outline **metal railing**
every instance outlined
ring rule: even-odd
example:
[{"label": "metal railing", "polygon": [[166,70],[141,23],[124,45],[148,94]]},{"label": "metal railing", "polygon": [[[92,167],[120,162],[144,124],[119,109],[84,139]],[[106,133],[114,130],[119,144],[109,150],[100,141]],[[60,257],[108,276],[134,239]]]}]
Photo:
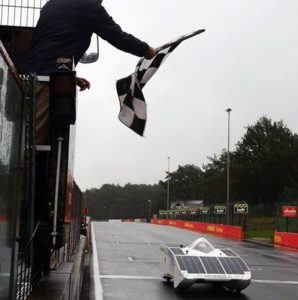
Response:
[{"label": "metal railing", "polygon": [[43,6],[48,0],[0,0],[0,25],[5,26],[20,27],[24,27],[28,28],[35,27],[40,15],[40,11]]},{"label": "metal railing", "polygon": [[[39,280],[40,276],[36,276],[32,276],[33,268],[33,242],[40,224],[38,223],[34,225],[34,194],[35,186],[34,188],[35,179],[34,181],[35,167],[34,160],[35,154],[34,139],[35,117],[35,96],[36,76],[23,76],[23,81],[27,87],[27,89],[24,103],[25,103],[24,115],[25,131],[24,141],[25,145],[24,154],[24,170],[23,193],[23,197],[21,205],[20,226],[19,248],[18,255],[16,282],[16,299],[22,300],[27,298],[31,291],[33,286],[33,283]],[[41,272],[37,270],[36,274]],[[34,277],[34,282],[31,280]]]},{"label": "metal railing", "polygon": [[[69,223],[64,223],[64,211],[61,215],[59,221],[59,243],[53,245],[51,240],[52,222],[51,217],[53,213],[46,196],[37,189],[44,182],[39,182],[37,177],[45,176],[45,174],[40,174],[40,167],[43,166],[40,155],[35,148],[35,115],[37,78],[34,74],[22,77],[27,89],[25,100],[24,118],[25,122],[24,153],[24,182],[23,189],[24,193],[21,205],[20,232],[19,242],[20,242],[18,257],[16,279],[16,300],[25,300],[34,289],[35,286],[44,275],[52,269],[58,268],[61,262],[72,261],[74,253],[80,239],[82,204],[82,195],[80,189],[75,183],[72,192],[72,202]],[[65,200],[65,192],[61,197],[60,201],[62,206]],[[55,160],[55,156],[52,152],[51,160]],[[41,201],[45,201],[41,207]]]}]

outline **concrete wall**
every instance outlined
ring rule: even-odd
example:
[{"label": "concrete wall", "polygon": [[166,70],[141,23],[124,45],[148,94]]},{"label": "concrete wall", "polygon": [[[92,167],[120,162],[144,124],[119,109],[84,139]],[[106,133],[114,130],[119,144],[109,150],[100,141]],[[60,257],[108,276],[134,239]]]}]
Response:
[{"label": "concrete wall", "polygon": [[237,239],[242,240],[244,239],[244,232],[242,228],[243,227],[238,226],[226,225],[206,223],[195,222],[179,220],[159,219],[152,219],[151,222],[152,224],[167,225],[173,226],[177,227],[191,230],[206,233],[211,233],[219,235],[224,237]]},{"label": "concrete wall", "polygon": [[275,232],[274,237],[274,244],[280,246],[289,247],[293,248],[298,249],[298,233],[280,232]]},{"label": "concrete wall", "polygon": [[79,300],[83,276],[85,254],[86,238],[81,235],[79,244],[77,247],[73,257],[73,261],[61,263],[57,269],[50,271],[47,275],[42,278],[28,298],[28,300]]}]

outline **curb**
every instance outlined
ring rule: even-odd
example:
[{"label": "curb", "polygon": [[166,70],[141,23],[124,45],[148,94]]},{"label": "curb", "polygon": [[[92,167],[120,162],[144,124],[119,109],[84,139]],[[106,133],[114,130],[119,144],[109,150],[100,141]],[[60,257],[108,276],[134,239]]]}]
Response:
[{"label": "curb", "polygon": [[258,240],[249,239],[245,239],[242,241],[250,243],[257,244],[269,247],[274,247],[274,244],[269,242],[257,241]]},{"label": "curb", "polygon": [[94,299],[97,300],[103,300],[103,290],[101,281],[100,277],[99,266],[97,250],[95,239],[94,231],[93,226],[93,222],[91,222],[91,233],[92,253],[92,268],[91,268],[93,280],[92,279],[91,285],[94,289],[95,294],[94,295]]}]

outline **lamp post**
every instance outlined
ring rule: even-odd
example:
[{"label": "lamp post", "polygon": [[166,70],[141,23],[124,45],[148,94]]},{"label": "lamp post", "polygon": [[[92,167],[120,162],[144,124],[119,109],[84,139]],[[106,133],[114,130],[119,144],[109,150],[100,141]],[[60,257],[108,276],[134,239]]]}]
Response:
[{"label": "lamp post", "polygon": [[103,206],[103,220],[107,220],[108,219],[106,215],[106,206]]},{"label": "lamp post", "polygon": [[150,222],[151,218],[152,203],[152,201],[150,200],[148,200],[149,207],[148,218],[148,222]]},{"label": "lamp post", "polygon": [[170,189],[170,180],[169,176],[170,168],[170,157],[167,157],[168,161],[168,174],[167,189],[167,210],[171,209],[170,208],[170,201],[169,197]]},{"label": "lamp post", "polygon": [[229,205],[230,199],[230,118],[231,108],[227,108],[226,111],[228,114],[228,140],[227,159],[227,196],[226,207],[227,205],[226,214],[226,220],[227,224],[230,224],[230,209]]}]

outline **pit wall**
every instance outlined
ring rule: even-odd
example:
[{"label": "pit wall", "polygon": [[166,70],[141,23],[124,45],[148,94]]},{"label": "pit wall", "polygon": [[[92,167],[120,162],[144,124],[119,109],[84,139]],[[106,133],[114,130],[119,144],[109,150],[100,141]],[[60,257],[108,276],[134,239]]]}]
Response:
[{"label": "pit wall", "polygon": [[274,244],[280,246],[289,247],[298,249],[298,233],[279,232],[275,232],[274,237]]},{"label": "pit wall", "polygon": [[223,225],[220,224],[204,223],[188,221],[177,220],[159,219],[152,219],[151,222],[152,224],[163,225],[167,225],[199,232],[204,233],[210,233],[218,235],[224,237],[242,240],[244,239],[244,232],[241,226]]},{"label": "pit wall", "polygon": [[72,262],[64,262],[59,265],[57,269],[53,269],[40,280],[28,298],[25,299],[30,300],[79,300],[80,298],[81,289],[83,276],[85,255],[86,245],[86,237],[81,235],[79,243],[74,253],[73,257]]}]

